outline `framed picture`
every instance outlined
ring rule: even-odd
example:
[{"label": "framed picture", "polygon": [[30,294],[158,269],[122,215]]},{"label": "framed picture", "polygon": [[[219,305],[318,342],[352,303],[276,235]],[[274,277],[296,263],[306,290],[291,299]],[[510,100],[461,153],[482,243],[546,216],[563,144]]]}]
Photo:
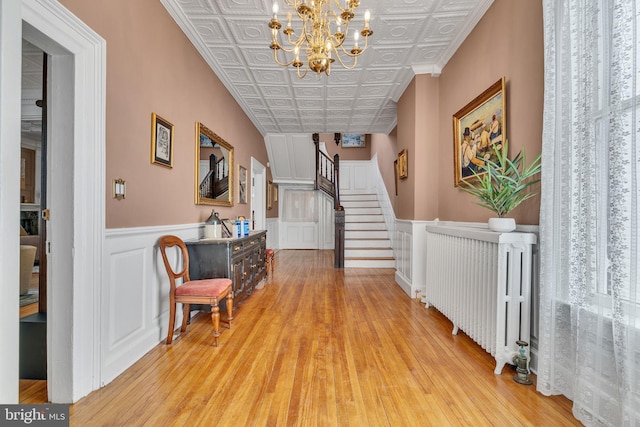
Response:
[{"label": "framed picture", "polygon": [[408,150],[404,149],[398,154],[398,175],[400,179],[404,179],[408,178],[407,152],[407,151]]},{"label": "framed picture", "polygon": [[461,179],[468,179],[473,177],[475,172],[479,171],[485,160],[496,160],[495,150],[501,150],[504,138],[506,138],[505,82],[506,78],[502,77],[453,116],[454,138],[454,185],[459,187]]},{"label": "framed picture", "polygon": [[271,210],[273,206],[274,187],[272,181],[269,181],[267,187],[267,204],[266,208],[267,210]]},{"label": "framed picture", "polygon": [[342,144],[342,148],[356,148],[365,147],[365,134],[341,134]]},{"label": "framed picture", "polygon": [[246,204],[247,202],[247,169],[241,166],[239,166],[239,203],[243,203]]},{"label": "framed picture", "polygon": [[394,160],[394,173],[395,191],[395,195],[398,196],[398,159]]},{"label": "framed picture", "polygon": [[171,123],[154,113],[152,113],[151,162],[165,167],[172,168],[174,133],[174,127]]}]

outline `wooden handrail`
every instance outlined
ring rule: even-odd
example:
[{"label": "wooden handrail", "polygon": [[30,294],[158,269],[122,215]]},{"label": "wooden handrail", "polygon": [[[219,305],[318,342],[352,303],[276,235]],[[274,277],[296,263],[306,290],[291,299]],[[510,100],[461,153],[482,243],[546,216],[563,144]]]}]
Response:
[{"label": "wooden handrail", "polygon": [[316,172],[315,189],[323,191],[334,199],[335,220],[335,235],[334,246],[335,260],[334,264],[335,268],[344,268],[344,232],[345,228],[344,221],[344,210],[340,203],[339,184],[339,155],[335,154],[333,160],[324,153],[320,151],[319,142],[319,133],[313,134],[313,141],[316,147]]},{"label": "wooden handrail", "polygon": [[200,198],[216,198],[229,190],[228,175],[228,165],[223,159],[217,160],[212,154],[212,160],[213,166],[200,184],[199,188]]}]

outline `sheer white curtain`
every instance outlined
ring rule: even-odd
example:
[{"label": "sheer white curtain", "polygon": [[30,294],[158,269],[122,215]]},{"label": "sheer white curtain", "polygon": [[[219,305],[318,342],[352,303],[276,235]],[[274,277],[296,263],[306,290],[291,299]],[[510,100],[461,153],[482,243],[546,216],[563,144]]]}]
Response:
[{"label": "sheer white curtain", "polygon": [[545,394],[564,394],[574,401],[573,414],[586,425],[640,426],[640,317],[639,254],[640,230],[638,207],[640,192],[640,83],[640,33],[639,22],[640,0],[543,0],[545,52],[545,98],[544,105],[542,195],[540,225],[541,285],[538,390]]}]

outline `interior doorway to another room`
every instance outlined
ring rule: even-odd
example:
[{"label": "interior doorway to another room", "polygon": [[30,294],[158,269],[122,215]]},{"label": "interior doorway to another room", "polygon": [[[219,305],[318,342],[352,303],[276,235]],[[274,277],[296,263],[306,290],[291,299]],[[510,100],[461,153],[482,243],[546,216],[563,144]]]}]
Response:
[{"label": "interior doorway to another room", "polygon": [[[47,381],[47,254],[45,249],[46,235],[46,223],[41,212],[46,212],[47,176],[46,122],[47,114],[47,56],[45,52],[23,39],[22,46],[21,96],[22,100],[21,121],[20,208],[20,303],[19,360],[19,376],[21,380]],[[43,395],[38,397],[44,401],[35,403],[45,403],[47,396]],[[20,399],[24,399],[21,391]]]},{"label": "interior doorway to another room", "polygon": [[262,230],[266,229],[266,167],[263,165],[256,159],[252,157],[251,160],[251,212],[254,229],[258,230]]}]

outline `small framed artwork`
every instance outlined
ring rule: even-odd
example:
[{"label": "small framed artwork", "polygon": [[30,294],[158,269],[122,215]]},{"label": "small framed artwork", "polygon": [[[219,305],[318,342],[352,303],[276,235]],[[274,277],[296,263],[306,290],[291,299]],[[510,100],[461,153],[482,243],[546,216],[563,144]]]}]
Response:
[{"label": "small framed artwork", "polygon": [[398,159],[394,160],[394,173],[395,191],[395,195],[398,196]]},{"label": "small framed artwork", "polygon": [[171,123],[154,113],[152,113],[151,161],[151,162],[165,167],[172,168],[174,133],[174,127]]},{"label": "small framed artwork", "polygon": [[247,169],[242,166],[239,166],[239,203],[247,204]]},{"label": "small framed artwork", "polygon": [[398,154],[398,175],[400,179],[404,179],[408,178],[408,170],[407,151],[408,150],[404,149]]},{"label": "small framed artwork", "polygon": [[271,210],[273,206],[274,188],[273,182],[269,180],[267,188],[267,210]]},{"label": "small framed artwork", "polygon": [[342,148],[358,148],[365,147],[365,134],[342,134],[341,139],[342,137]]},{"label": "small framed artwork", "polygon": [[501,150],[506,133],[505,88],[505,78],[502,77],[460,110],[453,116],[454,134],[454,185],[459,187],[461,179],[470,179],[474,177],[474,172],[480,171],[486,160],[497,161],[496,150]]}]

